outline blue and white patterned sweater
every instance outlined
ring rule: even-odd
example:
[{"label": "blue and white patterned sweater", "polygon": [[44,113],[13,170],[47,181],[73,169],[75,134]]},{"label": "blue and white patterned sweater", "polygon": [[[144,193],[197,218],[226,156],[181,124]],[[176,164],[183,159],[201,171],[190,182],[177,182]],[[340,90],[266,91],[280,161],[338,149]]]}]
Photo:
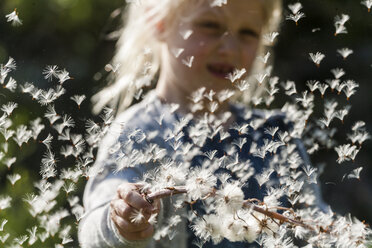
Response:
[{"label": "blue and white patterned sweater", "polygon": [[[171,230],[160,228],[175,213],[172,204],[169,199],[162,200],[161,212],[159,212],[156,236],[170,235],[172,238],[164,237],[157,241],[152,238],[141,241],[127,241],[118,233],[110,217],[110,201],[115,196],[117,186],[124,182],[135,182],[142,179],[143,175],[158,166],[136,151],[143,149],[158,151],[163,147],[167,153],[174,151],[169,142],[165,142],[164,138],[170,131],[174,131],[175,126],[178,128],[182,118],[176,111],[172,113],[170,105],[161,103],[154,90],[149,92],[141,102],[129,108],[118,116],[100,145],[95,164],[95,169],[100,172],[97,176],[90,178],[86,186],[83,200],[86,213],[79,225],[79,241],[82,248],[115,247],[136,248],[146,247],[150,248],[171,247],[183,248],[188,247],[197,247],[192,245],[196,238],[184,220]],[[220,140],[218,132],[212,139],[206,139],[200,149],[203,153],[217,149],[216,159],[220,158],[227,153],[232,157],[239,156],[239,160],[250,164],[247,174],[257,174],[270,167],[270,154],[264,159],[252,155],[250,151],[254,142],[258,146],[263,145],[265,139],[270,140],[274,138],[265,133],[266,127],[278,127],[282,131],[289,130],[290,124],[283,113],[277,112],[264,116],[268,113],[260,111],[251,111],[240,105],[231,105],[231,112],[235,117],[236,125],[255,122],[255,125],[249,125],[246,134],[239,133],[234,129],[229,130],[230,137]],[[280,174],[275,172],[270,175],[270,181],[263,186],[259,186],[254,176],[250,176],[243,188],[245,198],[256,198],[262,200],[266,191],[266,187],[280,183]],[[256,247],[256,244],[247,245],[247,243],[231,242],[225,239],[220,243],[214,246],[210,241],[202,247]],[[307,204],[325,208],[320,196],[320,191],[315,183],[306,189],[315,191],[316,199],[307,199]],[[302,164],[311,164],[300,140],[294,140],[295,152],[302,160]],[[227,151],[226,147],[233,147],[230,143],[238,138],[246,138],[248,142],[240,149]],[[187,127],[192,124],[192,120],[182,129],[185,134],[182,138],[183,142],[191,141],[189,136]],[[201,165],[205,156],[197,155],[192,158],[192,165]],[[222,166],[217,172],[226,172],[235,177],[234,173]],[[178,215],[187,216],[185,208],[177,210]],[[162,116],[164,116],[160,126],[158,120]],[[126,146],[126,152],[122,152],[121,147]],[[118,169],[121,165],[125,165],[125,169]],[[156,144],[151,149],[149,144]],[[127,167],[130,162],[132,167]],[[257,128],[251,128],[257,124]],[[285,199],[282,204],[286,204]]]}]

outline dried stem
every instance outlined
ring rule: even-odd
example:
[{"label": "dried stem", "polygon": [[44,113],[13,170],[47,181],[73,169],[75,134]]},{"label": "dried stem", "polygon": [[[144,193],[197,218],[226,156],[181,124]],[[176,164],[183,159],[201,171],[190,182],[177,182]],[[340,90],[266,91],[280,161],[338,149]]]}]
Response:
[{"label": "dried stem", "polygon": [[[315,231],[315,228],[301,221],[290,218],[283,215],[279,213],[271,211],[262,207],[256,205],[251,202],[256,201],[258,200],[256,199],[248,199],[244,201],[243,208],[247,208],[265,215],[273,219],[276,219],[283,223],[285,222],[290,224],[303,227],[310,230]],[[164,189],[157,192],[152,193],[145,196],[146,200],[150,202],[152,204],[154,200],[163,198],[178,194],[186,194],[188,193],[185,187],[183,186],[178,186],[176,187],[169,187]],[[212,196],[215,194],[213,193],[209,194],[208,195],[208,196]],[[211,192],[215,192],[214,188]]]}]

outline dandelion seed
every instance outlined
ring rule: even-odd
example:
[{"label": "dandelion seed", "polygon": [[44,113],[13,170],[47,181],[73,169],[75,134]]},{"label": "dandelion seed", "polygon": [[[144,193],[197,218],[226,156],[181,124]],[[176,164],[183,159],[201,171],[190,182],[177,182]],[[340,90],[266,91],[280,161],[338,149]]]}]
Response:
[{"label": "dandelion seed", "polygon": [[262,185],[269,181],[271,174],[275,171],[272,169],[266,169],[268,170],[264,170],[261,174],[257,174],[255,177],[255,178],[257,181],[260,187],[262,187]]},{"label": "dandelion seed", "polygon": [[301,3],[299,2],[296,3],[287,5],[289,6],[288,7],[292,12],[294,15],[298,13],[303,7]]},{"label": "dandelion seed", "polygon": [[53,105],[49,105],[47,108],[47,110],[45,114],[44,115],[49,121],[51,125],[53,125],[55,121],[59,120],[62,117],[57,114]]},{"label": "dandelion seed", "polygon": [[211,189],[216,186],[217,180],[216,176],[213,175],[209,170],[197,168],[197,169],[191,171],[187,180],[186,181],[186,188],[190,197],[194,200],[198,199],[207,194],[210,193]]},{"label": "dandelion seed", "polygon": [[214,215],[208,214],[210,215],[205,215],[204,214],[203,219],[198,219],[191,227],[197,237],[198,237],[203,240],[197,242],[193,242],[194,245],[195,243],[198,247],[202,247],[205,242],[211,239],[212,235],[213,236],[219,235],[217,234],[221,232],[219,231],[219,227],[221,224],[216,215]]},{"label": "dandelion seed", "polygon": [[249,88],[250,84],[248,81],[249,80],[240,80],[235,84],[234,85],[238,90],[242,92],[243,91],[247,90]]},{"label": "dandelion seed", "polygon": [[337,52],[338,53],[342,56],[344,60],[350,55],[353,54],[353,50],[352,50],[348,48],[341,48],[343,49],[338,49]]},{"label": "dandelion seed", "polygon": [[8,83],[3,87],[11,91],[12,92],[14,92],[17,86],[17,84],[16,80],[14,80],[11,76],[8,81]]},{"label": "dandelion seed", "polygon": [[345,14],[340,15],[342,16],[336,16],[335,19],[335,24],[340,25],[345,25],[346,22],[350,20],[350,16]]},{"label": "dandelion seed", "polygon": [[362,132],[358,134],[356,138],[359,145],[359,146],[363,145],[361,144],[368,139],[371,139],[371,136],[366,132]]},{"label": "dandelion seed", "polygon": [[55,101],[58,97],[55,91],[55,90],[50,88],[50,89],[46,90],[48,91],[41,90],[39,95],[38,98],[38,102],[42,105],[48,105]]},{"label": "dandelion seed", "polygon": [[360,3],[363,5],[367,7],[368,8],[368,12],[370,12],[372,5],[372,0],[364,0]]},{"label": "dandelion seed", "polygon": [[361,121],[357,121],[352,127],[352,130],[355,131],[359,130],[365,126],[365,122]]},{"label": "dandelion seed", "polygon": [[0,196],[0,210],[3,210],[10,207],[11,206],[11,202],[12,198],[9,196]]},{"label": "dandelion seed", "polygon": [[216,154],[217,154],[217,150],[212,150],[214,151],[209,151],[204,153],[204,154],[208,159],[212,161]]},{"label": "dandelion seed", "polygon": [[192,35],[193,31],[191,30],[181,30],[180,33],[183,39],[186,40]]},{"label": "dandelion seed", "polygon": [[319,124],[320,123],[327,127],[328,128],[330,124],[330,123],[332,120],[332,118],[320,118],[319,120]]},{"label": "dandelion seed", "polygon": [[62,245],[63,245],[73,242],[73,239],[69,236],[64,236],[62,240]]},{"label": "dandelion seed", "polygon": [[345,176],[349,179],[353,179],[354,178],[360,180],[360,174],[363,169],[363,167],[359,167],[359,168],[354,169],[351,173],[346,175],[346,174],[343,176],[342,181],[344,180]]},{"label": "dandelion seed", "polygon": [[350,88],[346,86],[347,87],[343,89],[343,91],[345,94],[347,98],[347,100],[349,100],[351,96],[355,94],[356,92],[357,91],[352,88]]},{"label": "dandelion seed", "polygon": [[309,177],[318,170],[310,165],[306,165],[305,167],[305,164],[302,168],[305,173],[306,173],[307,177]]},{"label": "dandelion seed", "polygon": [[101,129],[100,128],[99,124],[95,123],[93,120],[89,119],[86,121],[86,125],[85,125],[87,133],[89,134],[97,132]]},{"label": "dandelion seed", "polygon": [[304,91],[303,93],[302,91],[302,98],[299,97],[295,98],[296,102],[300,102],[304,108],[307,108],[313,103],[314,97],[313,95],[308,95],[310,96],[307,95],[308,91]]},{"label": "dandelion seed", "polygon": [[23,143],[27,143],[28,141],[32,136],[32,131],[26,129],[28,128],[24,125],[20,125],[17,129],[15,135],[15,137],[13,137],[13,140],[17,143],[19,147],[21,147]]},{"label": "dandelion seed", "polygon": [[295,22],[297,27],[298,24],[298,21],[306,16],[305,15],[305,14],[301,12],[299,12],[295,14],[291,14],[286,17],[286,20],[291,20]]},{"label": "dandelion seed", "polygon": [[351,154],[357,150],[357,147],[353,145],[347,144],[346,145],[342,145],[335,147],[335,151],[336,151],[339,157],[338,157],[337,161],[339,164],[345,161],[351,160],[350,159]]},{"label": "dandelion seed", "polygon": [[8,233],[5,234],[1,236],[0,237],[0,241],[3,243],[5,243],[8,238],[9,238],[10,234]]},{"label": "dandelion seed", "polygon": [[247,134],[248,132],[248,130],[249,124],[245,123],[241,124],[241,125],[234,123],[232,127],[232,129],[236,130],[237,131],[239,135]]},{"label": "dandelion seed", "polygon": [[313,30],[312,28],[312,33],[314,33],[321,30],[320,28],[314,28]]},{"label": "dandelion seed", "polygon": [[269,58],[271,54],[269,53],[271,52],[267,52],[264,56],[259,56],[258,59],[259,59],[265,64],[267,64]]},{"label": "dandelion seed", "polygon": [[22,245],[28,238],[28,236],[27,235],[23,235],[23,236],[18,237],[13,240],[20,245]]},{"label": "dandelion seed", "polygon": [[36,100],[38,100],[42,92],[42,91],[41,89],[37,89],[35,86],[32,91],[30,93],[31,97],[32,95],[32,100],[38,99]]},{"label": "dandelion seed", "polygon": [[190,56],[185,59],[182,59],[182,63],[188,67],[190,68],[192,67],[193,59],[194,61],[194,56]]},{"label": "dandelion seed", "polygon": [[55,155],[51,150],[47,150],[44,154],[42,159],[41,162],[44,165],[48,167],[55,166],[55,165],[57,161],[55,158]]},{"label": "dandelion seed", "polygon": [[226,78],[230,80],[233,83],[237,80],[241,78],[246,72],[246,70],[244,68],[240,69],[241,70],[235,68],[233,71],[234,72],[228,73],[228,74]]},{"label": "dandelion seed", "polygon": [[226,212],[230,213],[234,213],[238,210],[242,208],[244,199],[244,194],[242,190],[238,185],[237,183],[228,183],[224,185],[222,189],[218,190],[217,194],[218,198],[217,196],[218,211],[223,214],[226,214]]},{"label": "dandelion seed", "polygon": [[27,229],[27,231],[28,231],[30,235],[29,238],[28,245],[30,245],[34,244],[37,240],[36,231],[37,233],[37,226],[32,227],[31,229]]},{"label": "dandelion seed", "polygon": [[260,85],[262,85],[263,82],[268,75],[269,74],[263,73],[259,73],[261,74],[256,74],[255,77],[259,84]]},{"label": "dandelion seed", "polygon": [[155,225],[157,223],[157,219],[156,218],[158,214],[156,213],[154,214],[152,214],[148,220],[148,221],[151,225]]},{"label": "dandelion seed", "polygon": [[5,16],[7,18],[7,22],[12,22],[13,27],[14,26],[18,26],[22,25],[22,20],[19,18],[18,13],[15,8],[15,10],[9,14]]},{"label": "dandelion seed", "polygon": [[46,146],[49,151],[50,149],[51,143],[53,139],[53,136],[49,133],[47,137],[42,141],[39,141],[42,143]]},{"label": "dandelion seed", "polygon": [[133,223],[137,224],[142,223],[145,218],[144,214],[143,213],[143,209],[141,208],[140,210],[134,209],[133,213],[130,216],[130,221]]},{"label": "dandelion seed", "polygon": [[43,77],[49,81],[52,81],[54,76],[55,79],[56,78],[58,78],[58,72],[59,74],[58,66],[56,65],[49,65],[43,70],[42,74],[45,76]]},{"label": "dandelion seed", "polygon": [[121,63],[119,63],[114,65],[110,64],[106,64],[104,68],[106,72],[108,72],[113,71],[111,72],[116,73],[119,69],[121,65],[119,64]]},{"label": "dandelion seed", "polygon": [[193,103],[197,103],[201,101],[203,98],[204,93],[206,89],[205,87],[202,87],[192,93],[191,96],[191,100]]},{"label": "dandelion seed", "polygon": [[34,85],[30,83],[26,82],[25,84],[20,86],[21,88],[22,93],[29,93],[33,91],[34,89]]},{"label": "dandelion seed", "polygon": [[358,145],[362,145],[362,144],[365,140],[370,139],[370,137],[368,133],[363,131],[354,131],[354,133],[350,135],[349,133],[348,138],[348,139],[352,141],[353,144],[358,143],[360,144]]},{"label": "dandelion seed", "polygon": [[240,153],[241,152],[244,145],[245,143],[246,145],[247,139],[245,138],[241,138],[242,137],[238,138],[239,139],[233,141],[231,144],[235,145],[240,149]]},{"label": "dandelion seed", "polygon": [[143,92],[143,89],[141,88],[134,94],[134,98],[137,100],[139,100],[139,99],[141,96]]},{"label": "dandelion seed", "polygon": [[320,90],[321,96],[323,99],[324,97],[325,91],[328,89],[329,85],[325,84],[320,84],[318,88],[319,92]]},{"label": "dandelion seed", "polygon": [[17,181],[21,179],[21,176],[18,174],[14,174],[10,175],[7,175],[7,179],[9,180],[12,185],[13,187],[14,185]]},{"label": "dandelion seed", "polygon": [[349,113],[350,106],[346,106],[344,109],[340,110],[335,113],[335,117],[339,119],[343,122],[344,117]]},{"label": "dandelion seed", "polygon": [[293,81],[286,81],[286,82],[283,86],[285,90],[285,93],[290,96],[297,93],[296,86],[295,87],[295,82]]},{"label": "dandelion seed", "polygon": [[9,103],[2,105],[1,110],[7,114],[9,116],[11,115],[14,109],[18,107],[18,104],[13,102],[9,102]]},{"label": "dandelion seed", "polygon": [[226,4],[227,4],[227,1],[229,0],[213,0],[213,2],[209,5],[212,7],[221,7]]},{"label": "dandelion seed", "polygon": [[273,44],[276,38],[279,34],[278,32],[271,32],[271,33],[263,35],[263,39],[265,43],[266,44],[268,45]]},{"label": "dandelion seed", "polygon": [[75,184],[71,182],[72,183],[65,183],[63,186],[63,188],[66,193],[67,194],[68,194],[76,190],[76,186]]},{"label": "dandelion seed", "polygon": [[71,127],[71,128],[75,126],[75,122],[72,118],[71,116],[65,114],[64,116],[63,114],[63,126],[66,127]]},{"label": "dandelion seed", "polygon": [[336,89],[338,86],[339,88],[340,82],[340,80],[336,79],[331,79],[333,80],[326,80],[326,82],[330,87],[333,93],[334,89]]},{"label": "dandelion seed", "polygon": [[74,101],[78,106],[79,110],[80,108],[80,106],[82,102],[86,99],[86,96],[84,95],[75,95],[69,98]]},{"label": "dandelion seed", "polygon": [[0,224],[0,231],[3,231],[4,229],[5,224],[9,221],[7,219],[3,219]]},{"label": "dandelion seed", "polygon": [[218,109],[218,105],[219,106],[217,102],[210,102],[210,104],[208,106],[209,111],[212,113],[213,113]]},{"label": "dandelion seed", "polygon": [[11,157],[13,158],[8,158],[2,162],[8,167],[6,168],[10,169],[10,168],[16,161],[16,157]]},{"label": "dandelion seed", "polygon": [[263,98],[261,97],[254,96],[253,98],[252,96],[252,102],[255,107],[259,105],[263,102]]},{"label": "dandelion seed", "polygon": [[315,80],[308,80],[310,81],[306,81],[308,82],[306,83],[309,88],[311,93],[313,93],[319,86],[319,81]]},{"label": "dandelion seed", "polygon": [[66,81],[72,79],[69,75],[69,73],[70,72],[66,71],[66,69],[64,69],[60,71],[57,74],[58,80],[59,78],[59,82],[61,85]]},{"label": "dandelion seed", "polygon": [[321,62],[325,57],[325,55],[319,52],[315,53],[317,54],[309,53],[310,57],[311,60],[315,63],[317,67],[319,67]]},{"label": "dandelion seed", "polygon": [[178,140],[179,141],[176,140],[171,143],[171,147],[172,147],[174,151],[176,151],[181,147],[182,143],[182,141]]},{"label": "dandelion seed", "polygon": [[339,34],[346,34],[347,32],[347,30],[345,26],[344,26],[346,22],[350,19],[350,16],[345,14],[340,15],[342,16],[336,16],[335,19],[335,26],[336,30],[334,34],[336,37]]},{"label": "dandelion seed", "polygon": [[273,140],[276,133],[279,129],[279,127],[269,127],[267,128],[266,128],[264,132],[267,134],[271,135]]},{"label": "dandelion seed", "polygon": [[38,236],[40,240],[40,241],[44,243],[44,242],[48,237],[49,239],[50,233],[48,232],[43,232],[42,234],[41,232]]},{"label": "dandelion seed", "polygon": [[204,94],[203,96],[209,100],[211,103],[213,100],[213,96],[217,93],[215,91],[211,90],[209,92]]},{"label": "dandelion seed", "polygon": [[155,118],[156,121],[161,127],[163,119],[165,115],[163,114],[162,114],[157,118]]},{"label": "dandelion seed", "polygon": [[235,94],[236,93],[232,90],[227,89],[223,90],[222,90],[217,93],[217,97],[219,102],[221,103],[225,101]]},{"label": "dandelion seed", "polygon": [[172,49],[171,50],[172,54],[176,57],[174,58],[177,58],[181,55],[184,50],[184,48],[174,48]]},{"label": "dandelion seed", "polygon": [[11,70],[15,70],[16,68],[16,64],[15,60],[11,57],[10,56],[7,62],[4,67],[5,68]]},{"label": "dandelion seed", "polygon": [[334,68],[336,69],[332,69],[331,72],[331,73],[334,75],[335,79],[339,79],[343,76],[345,75],[345,71],[341,68],[342,69],[338,68]]},{"label": "dandelion seed", "polygon": [[346,83],[344,82],[342,83],[336,86],[338,87],[336,87],[337,93],[338,95],[341,94],[341,93],[344,89],[346,87]]}]

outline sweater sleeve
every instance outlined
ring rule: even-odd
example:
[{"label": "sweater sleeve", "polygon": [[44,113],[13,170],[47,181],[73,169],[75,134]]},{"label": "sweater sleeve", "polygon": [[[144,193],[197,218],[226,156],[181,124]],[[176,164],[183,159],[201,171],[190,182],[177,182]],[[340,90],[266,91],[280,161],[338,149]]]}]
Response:
[{"label": "sweater sleeve", "polygon": [[110,202],[116,194],[116,189],[122,182],[133,182],[140,174],[140,168],[131,168],[116,174],[110,173],[108,168],[106,168],[101,175],[98,175],[88,181],[84,194],[84,205],[86,212],[79,224],[79,230],[78,235],[81,248],[96,248],[100,247],[104,248],[108,247],[129,248],[139,248],[146,247],[150,239],[138,241],[129,241],[120,235],[110,217]]},{"label": "sweater sleeve", "polygon": [[[328,204],[325,203],[322,196],[321,189],[319,185],[319,181],[318,178],[315,178],[313,183],[306,183],[305,186],[305,190],[309,190],[313,192],[315,196],[315,206],[316,206],[324,212],[328,212],[329,208]],[[303,161],[306,165],[310,165],[312,164],[310,160],[309,156],[303,143],[300,139],[295,139],[294,143],[295,143],[299,154]]]}]

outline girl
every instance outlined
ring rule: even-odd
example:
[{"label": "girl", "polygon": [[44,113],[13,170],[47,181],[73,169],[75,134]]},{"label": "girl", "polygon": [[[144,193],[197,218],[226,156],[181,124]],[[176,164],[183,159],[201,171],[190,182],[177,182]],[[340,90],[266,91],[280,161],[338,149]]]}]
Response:
[{"label": "girl", "polygon": [[[287,130],[288,126],[282,116],[250,111],[242,105],[231,104],[227,99],[238,99],[244,102],[250,101],[252,95],[257,97],[264,87],[259,85],[255,88],[252,82],[248,91],[232,94],[237,79],[244,79],[239,84],[249,83],[248,76],[263,70],[261,62],[255,58],[264,52],[264,35],[276,30],[281,16],[281,2],[276,0],[140,0],[128,4],[124,28],[118,44],[118,50],[114,62],[120,66],[115,83],[97,94],[95,98],[97,111],[107,104],[118,107],[118,116],[100,147],[95,166],[98,174],[89,180],[84,193],[84,202],[86,214],[79,227],[79,238],[82,247],[192,247],[197,239],[191,231],[187,231],[186,223],[170,217],[175,215],[174,210],[181,216],[186,216],[183,208],[175,210],[176,199],[150,203],[142,196],[141,183],[152,177],[150,171],[154,169],[163,170],[168,173],[167,177],[158,180],[159,188],[168,185],[163,182],[172,180],[176,182],[187,176],[179,172],[196,164],[203,164],[202,153],[216,150],[216,158],[234,157],[249,160],[252,167],[241,169],[223,167],[215,169],[215,174],[239,177],[246,197],[263,198],[262,180],[251,178],[254,173],[268,173],[268,158],[246,157],[254,147],[253,142],[262,143],[269,127],[277,126],[282,131]],[[231,242],[236,238],[232,232],[229,239],[218,240],[218,246],[209,241],[202,247],[247,247],[247,243]],[[156,89],[149,92],[142,101],[126,109],[143,91],[144,86],[150,86],[156,81]],[[218,136],[207,139],[195,134],[202,130],[207,130]],[[180,148],[178,143],[199,145],[199,152],[184,146]],[[236,140],[252,142],[240,143],[240,149],[226,149],[226,145],[239,146]],[[298,146],[298,154],[305,160],[307,155]],[[199,119],[209,123],[209,127],[197,124]],[[253,132],[245,123],[260,127]],[[197,169],[192,169],[190,173],[203,173]],[[167,165],[167,161],[173,165],[173,170]],[[314,204],[311,199],[304,203]],[[228,129],[233,122],[234,128]]]}]

